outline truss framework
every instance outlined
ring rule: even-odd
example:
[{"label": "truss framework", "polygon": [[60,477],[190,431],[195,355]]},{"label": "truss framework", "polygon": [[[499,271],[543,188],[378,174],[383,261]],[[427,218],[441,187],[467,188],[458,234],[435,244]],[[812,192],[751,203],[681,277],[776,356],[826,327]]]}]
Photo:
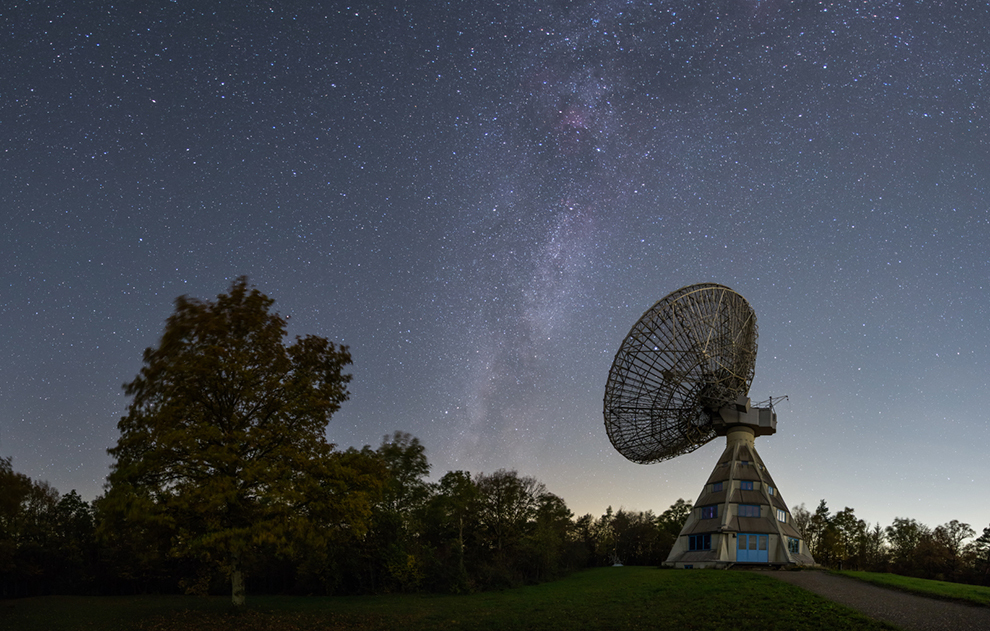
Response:
[{"label": "truss framework", "polygon": [[604,398],[604,418],[609,439],[619,452],[633,462],[647,464],[666,460],[697,449],[717,436],[711,422],[719,409],[748,394],[754,374],[758,332],[754,311],[743,297],[728,287],[711,282],[684,287],[668,295],[645,312],[626,337],[612,362]]}]

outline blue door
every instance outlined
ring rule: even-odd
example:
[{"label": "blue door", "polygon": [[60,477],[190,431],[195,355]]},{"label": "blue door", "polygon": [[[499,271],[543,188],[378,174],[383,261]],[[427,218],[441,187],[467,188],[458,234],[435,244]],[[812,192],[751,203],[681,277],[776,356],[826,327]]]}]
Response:
[{"label": "blue door", "polygon": [[736,562],[745,563],[764,563],[768,562],[768,539],[769,535],[763,534],[737,534],[737,553]]}]

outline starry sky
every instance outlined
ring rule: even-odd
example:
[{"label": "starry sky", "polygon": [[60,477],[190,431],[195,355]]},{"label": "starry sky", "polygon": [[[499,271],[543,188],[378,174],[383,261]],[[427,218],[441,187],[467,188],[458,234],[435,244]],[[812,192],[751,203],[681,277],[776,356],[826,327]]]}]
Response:
[{"label": "starry sky", "polygon": [[513,469],[541,480],[578,515],[616,508],[662,511],[680,497],[694,501],[723,447],[722,439],[672,461],[646,466],[629,463],[610,446],[601,417],[604,387],[613,356],[639,315],[672,290],[697,282],[722,282],[746,297],[757,313],[760,334],[752,401],[780,397],[777,434],[756,444],[788,505],[850,507],[871,524],[909,516],[932,526],[957,518],[980,531],[990,523],[987,395],[990,378],[990,34],[987,2],[648,1],[644,0],[259,3],[172,2],[115,4],[81,1],[6,3],[0,14],[0,210],[0,451],[20,472],[91,499],[100,493],[127,401],[120,385],[136,376],[144,348],[156,344],[177,295],[213,298],[241,274],[274,300],[292,335],[313,333],[349,345],[354,358],[351,397],[327,428],[339,446],[378,445],[385,434],[402,429],[422,439],[435,472]]}]

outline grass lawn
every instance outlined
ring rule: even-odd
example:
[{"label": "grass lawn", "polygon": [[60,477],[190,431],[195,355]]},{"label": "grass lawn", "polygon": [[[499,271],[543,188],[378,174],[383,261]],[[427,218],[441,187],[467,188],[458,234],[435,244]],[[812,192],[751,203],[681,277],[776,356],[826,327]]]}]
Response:
[{"label": "grass lawn", "polygon": [[867,630],[892,629],[889,625],[875,622],[851,610],[783,582],[754,573],[725,571],[683,571],[633,567],[607,568],[583,571],[560,581],[517,589],[464,596],[404,595],[352,597],[311,597],[249,596],[247,610],[231,613],[229,599],[171,596],[103,597],[46,597],[0,602],[0,620],[5,631],[91,631],[139,629],[145,631],[233,631],[346,629],[358,631],[386,629],[430,630],[571,631],[599,629],[756,630],[798,631],[844,629]]},{"label": "grass lawn", "polygon": [[990,607],[990,587],[979,586],[907,577],[894,574],[856,571],[838,571],[834,573],[883,586],[943,599],[957,600]]}]

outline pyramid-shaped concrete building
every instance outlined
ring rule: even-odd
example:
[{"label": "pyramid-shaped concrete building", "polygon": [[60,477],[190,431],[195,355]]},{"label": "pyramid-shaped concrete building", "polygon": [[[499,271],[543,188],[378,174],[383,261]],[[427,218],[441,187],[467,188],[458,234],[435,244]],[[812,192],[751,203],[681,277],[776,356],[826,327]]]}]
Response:
[{"label": "pyramid-shaped concrete building", "polygon": [[767,409],[753,410],[763,418],[757,423],[726,424],[723,429],[727,444],[696,502],[665,564],[680,568],[724,568],[739,564],[758,564],[772,566],[815,564],[778,488],[755,448],[754,442],[757,435],[768,435],[776,432],[776,414]]}]

